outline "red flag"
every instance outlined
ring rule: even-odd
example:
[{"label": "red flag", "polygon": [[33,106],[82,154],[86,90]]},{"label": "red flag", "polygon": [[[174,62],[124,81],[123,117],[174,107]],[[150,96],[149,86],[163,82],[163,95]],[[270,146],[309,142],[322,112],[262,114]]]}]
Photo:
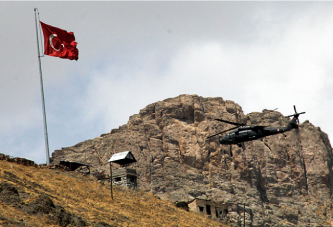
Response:
[{"label": "red flag", "polygon": [[78,50],[76,47],[77,43],[75,41],[75,37],[73,32],[68,32],[65,30],[59,29],[59,28],[48,25],[42,22],[40,22],[42,27],[44,38],[44,54],[56,57],[64,58],[72,60],[78,60]]}]

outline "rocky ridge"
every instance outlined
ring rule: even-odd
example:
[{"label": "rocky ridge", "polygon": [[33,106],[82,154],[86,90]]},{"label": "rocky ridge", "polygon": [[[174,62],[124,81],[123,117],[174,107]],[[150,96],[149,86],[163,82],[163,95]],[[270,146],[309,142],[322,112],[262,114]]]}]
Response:
[{"label": "rocky ridge", "polygon": [[189,201],[195,198],[202,198],[224,203],[231,205],[228,215],[231,222],[239,222],[241,218],[237,208],[237,203],[246,203],[246,223],[250,226],[329,226],[333,223],[331,198],[333,186],[332,177],[332,148],[327,135],[308,121],[299,124],[299,131],[295,130],[246,143],[246,150],[235,146],[220,146],[217,136],[207,140],[207,136],[231,127],[230,125],[214,121],[215,117],[227,120],[252,124],[268,125],[273,127],[286,125],[290,120],[277,111],[265,110],[244,115],[241,107],[233,101],[223,100],[223,98],[205,98],[195,95],[182,95],[151,104],[137,114],[130,116],[128,123],[96,138],[79,143],[73,146],[56,150],[52,155],[52,163],[56,164],[61,160],[74,161],[91,164],[93,172],[109,172],[108,159],[115,153],[130,150],[137,160],[138,184],[141,190],[152,192],[162,198],[174,201]]}]

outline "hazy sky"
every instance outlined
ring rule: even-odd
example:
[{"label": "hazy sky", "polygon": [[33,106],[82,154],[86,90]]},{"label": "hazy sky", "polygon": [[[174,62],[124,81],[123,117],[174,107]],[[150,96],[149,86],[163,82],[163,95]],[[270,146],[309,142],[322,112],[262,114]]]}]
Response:
[{"label": "hazy sky", "polygon": [[74,61],[48,56],[42,58],[42,62],[50,151],[74,145],[79,142],[96,137],[126,123],[131,115],[136,114],[143,108],[152,103],[183,94],[195,94],[205,97],[221,97],[226,100],[232,100],[242,106],[244,113],[260,112],[264,109],[277,109],[284,115],[293,114],[294,103],[299,111],[307,111],[299,117],[301,122],[308,120],[333,137],[333,101],[333,70],[333,2],[69,2],[0,2],[0,47],[1,51],[0,62],[0,152],[16,157],[23,157],[45,164],[45,149],[37,51],[36,30],[34,8],[38,8],[42,22],[74,33],[79,51],[79,61]]}]

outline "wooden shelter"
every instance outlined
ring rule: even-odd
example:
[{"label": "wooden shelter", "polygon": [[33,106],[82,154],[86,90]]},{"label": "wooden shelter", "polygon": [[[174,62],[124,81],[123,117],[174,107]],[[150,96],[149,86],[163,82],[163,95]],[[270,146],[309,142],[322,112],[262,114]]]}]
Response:
[{"label": "wooden shelter", "polygon": [[82,166],[86,166],[88,168],[89,174],[90,172],[90,165],[88,164],[81,163],[77,162],[67,161],[60,161],[59,164],[60,165],[68,167],[71,170],[69,171],[74,171],[80,167]]},{"label": "wooden shelter", "polygon": [[[108,162],[110,163],[110,167],[111,183],[113,185],[119,185],[123,186],[127,188],[131,188],[136,189],[137,187],[137,174],[136,169],[127,167],[132,163],[136,162],[136,160],[133,155],[130,151],[124,151],[126,152],[117,153],[112,156]],[[113,172],[112,169],[111,163],[116,163],[122,166],[120,167],[122,168],[115,169]]]}]

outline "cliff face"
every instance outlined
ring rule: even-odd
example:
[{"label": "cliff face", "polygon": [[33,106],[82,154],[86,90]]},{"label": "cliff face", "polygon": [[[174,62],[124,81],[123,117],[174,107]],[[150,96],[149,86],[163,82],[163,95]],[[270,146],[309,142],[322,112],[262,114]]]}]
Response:
[{"label": "cliff face", "polygon": [[195,95],[180,95],[180,96],[151,104],[130,118],[127,124],[97,138],[85,141],[70,147],[55,151],[52,155],[53,164],[62,160],[82,162],[93,165],[92,170],[109,172],[108,161],[112,154],[130,150],[137,160],[138,181],[139,189],[152,192],[163,199],[188,201],[198,197],[230,204],[229,215],[230,220],[237,222],[242,218],[237,211],[237,203],[246,203],[246,223],[253,226],[283,226],[330,225],[332,213],[332,206],[330,202],[333,187],[332,176],[332,149],[327,135],[308,121],[299,125],[299,131],[294,130],[284,133],[245,143],[246,147],[244,151],[236,145],[219,145],[218,136],[208,139],[207,136],[232,127],[233,126],[213,120],[218,118],[255,125],[284,126],[288,124],[289,119],[278,112],[265,110],[244,115],[240,106],[232,101],[226,101],[221,98],[205,98]]}]

